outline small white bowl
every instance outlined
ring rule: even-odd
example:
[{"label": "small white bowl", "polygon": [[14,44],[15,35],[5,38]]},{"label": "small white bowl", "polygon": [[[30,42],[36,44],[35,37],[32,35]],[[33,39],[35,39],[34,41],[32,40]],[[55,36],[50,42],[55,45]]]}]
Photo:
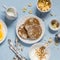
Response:
[{"label": "small white bowl", "polygon": [[3,25],[3,30],[5,35],[3,39],[3,40],[0,41],[0,44],[3,43],[3,42],[5,39],[7,35],[7,27],[5,23],[0,19],[0,23],[1,21]]},{"label": "small white bowl", "polygon": [[[50,9],[46,11],[42,11],[38,6],[38,0],[37,1],[37,7],[38,11],[40,11],[42,13],[46,13],[50,11],[51,9],[50,7]],[[50,2],[51,4],[51,1]],[[52,7],[52,4],[51,5]]]},{"label": "small white bowl", "polygon": [[[17,22],[16,29],[16,33],[19,39],[23,42],[28,44],[32,44],[37,42],[41,40],[44,35],[45,29],[44,22],[42,21],[43,20],[38,17],[34,15],[26,15],[28,16],[24,16]],[[26,40],[20,37],[18,33],[18,30],[21,25],[24,24],[27,19],[31,18],[32,17],[37,18],[39,21],[40,25],[42,29],[42,33],[40,37],[38,39],[34,40],[26,39]]]},{"label": "small white bowl", "polygon": [[59,23],[59,27],[57,28],[53,28],[51,24],[51,23],[53,20],[51,22],[50,20],[49,28],[54,31],[58,31],[60,28],[60,21],[59,21],[55,19],[54,20],[55,20]]},{"label": "small white bowl", "polygon": [[[18,14],[16,8],[12,7],[8,7],[10,8],[7,8],[5,12],[6,16],[7,19],[10,20],[15,20],[18,16]],[[11,9],[12,11],[13,14],[14,12],[14,16],[10,15],[9,16],[8,10]]]},{"label": "small white bowl", "polygon": [[[35,57],[37,56],[34,56],[35,50],[43,46],[45,46],[48,53],[47,58],[46,56],[46,60],[49,60],[50,54],[50,48],[43,43],[37,43],[33,45],[29,48],[29,56],[30,60],[34,60],[37,59]],[[35,58],[36,59],[34,59],[34,58]],[[44,60],[45,60],[45,59],[44,58]]]}]

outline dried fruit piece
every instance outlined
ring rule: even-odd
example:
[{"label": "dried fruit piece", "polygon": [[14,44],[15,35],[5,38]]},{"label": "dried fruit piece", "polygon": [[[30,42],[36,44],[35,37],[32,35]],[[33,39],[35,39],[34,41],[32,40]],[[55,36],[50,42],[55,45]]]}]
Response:
[{"label": "dried fruit piece", "polygon": [[31,7],[32,5],[32,3],[30,3],[29,2],[28,7]]},{"label": "dried fruit piece", "polygon": [[52,38],[49,38],[48,43],[52,43]]},{"label": "dried fruit piece", "polygon": [[32,14],[32,10],[28,10],[30,11],[27,13]]},{"label": "dried fruit piece", "polygon": [[21,10],[24,12],[28,11],[27,10],[27,8],[25,7]]}]

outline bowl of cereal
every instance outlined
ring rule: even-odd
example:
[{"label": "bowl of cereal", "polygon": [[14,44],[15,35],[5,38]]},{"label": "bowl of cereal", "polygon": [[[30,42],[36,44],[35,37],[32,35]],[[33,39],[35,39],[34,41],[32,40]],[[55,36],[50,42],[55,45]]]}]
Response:
[{"label": "bowl of cereal", "polygon": [[49,0],[38,0],[37,5],[37,9],[41,12],[46,13],[44,12],[49,12],[51,9],[51,1]]}]

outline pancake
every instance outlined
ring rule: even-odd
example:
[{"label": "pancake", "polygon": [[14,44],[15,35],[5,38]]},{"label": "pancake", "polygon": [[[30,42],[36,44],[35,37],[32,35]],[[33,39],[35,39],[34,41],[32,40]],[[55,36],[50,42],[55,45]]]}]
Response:
[{"label": "pancake", "polygon": [[42,30],[40,26],[41,25],[28,25],[30,26],[25,26],[25,28],[27,31],[28,35],[30,39],[35,40],[39,38],[42,32]]},{"label": "pancake", "polygon": [[19,37],[20,35],[23,39],[27,39],[28,36],[26,31],[24,27],[24,24],[20,26],[18,30],[18,31]]},{"label": "pancake", "polygon": [[40,25],[39,21],[37,20],[39,19],[34,18],[30,18],[26,20],[25,25]]}]

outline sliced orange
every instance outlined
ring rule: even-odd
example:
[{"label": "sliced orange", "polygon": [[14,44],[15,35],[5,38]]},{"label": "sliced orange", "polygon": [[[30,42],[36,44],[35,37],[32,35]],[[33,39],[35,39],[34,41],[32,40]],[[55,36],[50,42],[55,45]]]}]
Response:
[{"label": "sliced orange", "polygon": [[2,30],[3,26],[2,22],[0,22],[0,30]]},{"label": "sliced orange", "polygon": [[2,41],[4,37],[4,33],[1,29],[0,31],[0,41]]}]

